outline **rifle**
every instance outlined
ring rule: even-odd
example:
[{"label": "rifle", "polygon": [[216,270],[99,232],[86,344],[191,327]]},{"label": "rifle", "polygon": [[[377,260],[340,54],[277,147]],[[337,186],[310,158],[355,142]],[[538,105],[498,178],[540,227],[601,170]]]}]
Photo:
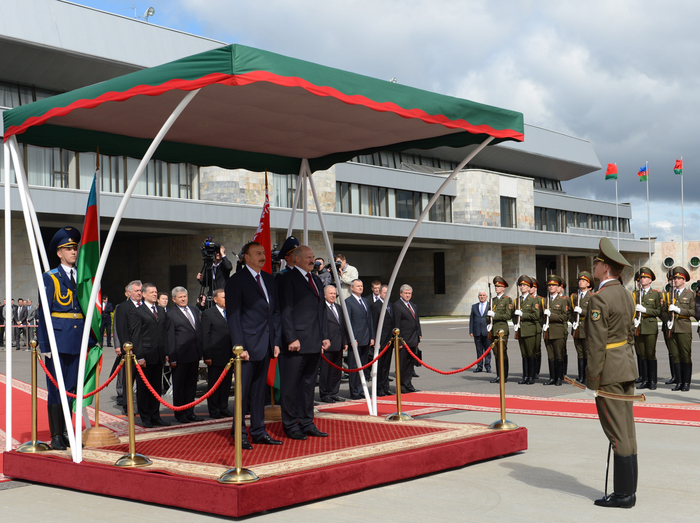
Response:
[{"label": "rifle", "polygon": [[[640,326],[642,317],[642,313],[643,312],[639,311],[639,316],[634,319],[635,332],[635,336],[639,336],[640,334]],[[641,305],[642,303],[642,292],[641,281],[639,281],[638,284],[638,304]]]},{"label": "rifle", "polygon": [[[580,313],[576,313],[576,319],[573,326],[573,336],[575,339],[578,338],[578,331],[580,320]],[[580,307],[581,293],[580,288],[577,294],[577,300],[576,307]],[[573,295],[572,297],[572,302],[573,300]]]},{"label": "rifle", "polygon": [[[517,341],[520,338],[519,331],[521,320],[521,316],[518,316],[518,319],[517,324],[514,325],[515,337]],[[521,310],[522,302],[522,295],[519,293],[517,300],[517,306],[516,310]]]},{"label": "rifle", "polygon": [[[545,341],[549,340],[548,339],[548,332],[550,316],[548,315],[546,318],[545,325],[543,326],[544,336]],[[550,294],[548,290],[547,297],[547,305],[546,310],[550,310]]]}]

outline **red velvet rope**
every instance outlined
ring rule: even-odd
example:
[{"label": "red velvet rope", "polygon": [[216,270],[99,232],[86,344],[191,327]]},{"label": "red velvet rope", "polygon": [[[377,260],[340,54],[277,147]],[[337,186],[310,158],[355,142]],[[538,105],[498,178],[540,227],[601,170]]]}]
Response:
[{"label": "red velvet rope", "polygon": [[423,366],[437,373],[444,375],[450,375],[459,373],[467,370],[482,361],[487,354],[491,351],[495,344],[497,340],[489,346],[489,347],[480,357],[471,364],[463,368],[457,370],[449,371],[442,371],[438,369],[434,368],[430,366],[424,362],[413,353],[405,342],[403,343],[404,347],[413,358],[417,361]]},{"label": "red velvet rope", "polygon": [[174,406],[165,401],[155,390],[146,378],[140,365],[136,364],[136,368],[146,386],[153,395],[162,405],[171,410],[178,412],[192,408],[205,400],[217,390],[230,368],[225,368],[212,388],[200,398],[188,404],[180,406]]},{"label": "red velvet rope", "polygon": [[369,362],[365,365],[361,367],[353,369],[346,368],[336,365],[327,359],[322,352],[321,356],[328,364],[337,369],[343,371],[350,373],[355,373],[363,370],[369,367],[375,363],[379,358],[381,358],[388,349],[391,344],[391,339],[382,351],[378,354],[376,358]]},{"label": "red velvet rope", "polygon": [[[83,400],[91,397],[98,393],[109,385],[117,375],[123,366],[123,360],[115,370],[113,374],[99,387],[95,390],[83,396]],[[37,353],[37,358],[41,366],[48,377],[53,384],[57,389],[59,388],[58,384],[54,377],[49,371],[45,365],[42,358]],[[74,399],[77,397],[75,394],[66,391],[67,396]]]}]

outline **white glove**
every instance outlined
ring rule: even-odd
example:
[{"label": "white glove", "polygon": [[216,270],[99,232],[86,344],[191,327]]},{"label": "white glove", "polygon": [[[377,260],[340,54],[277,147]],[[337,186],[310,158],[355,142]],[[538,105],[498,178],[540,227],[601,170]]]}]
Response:
[{"label": "white glove", "polygon": [[495,315],[494,311],[490,310],[488,311],[487,312],[487,316],[493,318]]},{"label": "white glove", "polygon": [[577,330],[579,327],[579,322],[575,322],[572,327],[573,327],[573,330]]},{"label": "white glove", "polygon": [[578,306],[574,307],[574,313],[579,314],[583,313],[582,312],[582,308]]},{"label": "white glove", "polygon": [[670,312],[679,313],[681,312],[680,308],[676,305],[672,305],[674,304],[668,306],[669,313]]},{"label": "white glove", "polygon": [[635,329],[640,326],[641,320],[639,318],[635,318],[633,322],[634,327]]},{"label": "white glove", "polygon": [[667,327],[669,330],[672,329],[673,325],[673,322],[672,321],[668,321],[667,323]]},{"label": "white glove", "polygon": [[45,358],[47,358],[51,359],[52,357],[52,353],[50,352],[46,352],[48,353],[43,353],[43,356],[44,354]]},{"label": "white glove", "polygon": [[487,327],[487,332],[491,332],[492,328],[492,324],[488,324]]},{"label": "white glove", "polygon": [[596,397],[597,396],[596,391],[592,390],[587,387],[585,389],[585,393],[594,397]]},{"label": "white glove", "polygon": [[543,312],[545,316],[549,317],[551,314],[551,313],[550,309],[545,309]]},{"label": "white glove", "polygon": [[522,316],[522,310],[515,310],[514,315],[518,316]]},{"label": "white glove", "polygon": [[636,306],[636,310],[637,312],[646,313],[647,308],[640,304],[637,304]]},{"label": "white glove", "polygon": [[544,324],[542,328],[544,333],[545,332],[548,330],[549,326],[548,324]]},{"label": "white glove", "polygon": [[518,332],[520,325],[521,324],[517,323],[514,326],[514,331],[517,332]]}]

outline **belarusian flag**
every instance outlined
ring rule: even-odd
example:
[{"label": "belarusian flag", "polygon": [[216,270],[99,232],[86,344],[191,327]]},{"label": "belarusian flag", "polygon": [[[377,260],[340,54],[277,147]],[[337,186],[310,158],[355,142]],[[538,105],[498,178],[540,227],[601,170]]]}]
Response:
[{"label": "belarusian flag", "polygon": [[265,173],[265,199],[258,227],[252,240],[261,244],[265,250],[266,256],[265,266],[262,269],[271,274],[272,270],[271,259],[271,246],[270,223],[270,208],[267,178],[267,170]]},{"label": "belarusian flag", "polygon": [[[97,299],[94,304],[89,303],[92,290],[94,277],[99,263],[100,254],[98,196],[96,186],[98,170],[95,174],[89,195],[86,213],[79,250],[77,264],[77,289],[79,302],[84,313],[88,311],[90,306],[95,306],[95,311],[92,319],[91,330],[98,343],[88,351],[85,370],[84,395],[95,390],[96,378],[101,363],[102,351],[100,334],[102,317],[101,292],[98,292]],[[83,401],[83,407],[92,404],[92,397]]]},{"label": "belarusian flag", "polygon": [[605,180],[617,179],[617,175],[618,173],[616,164],[609,163],[607,167],[606,176],[605,175]]},{"label": "belarusian flag", "polygon": [[638,174],[640,183],[641,182],[645,182],[649,179],[648,178],[647,166],[645,165],[644,167],[640,168]]},{"label": "belarusian flag", "polygon": [[674,168],[674,173],[678,175],[682,175],[683,173],[683,160],[678,160],[677,158]]}]

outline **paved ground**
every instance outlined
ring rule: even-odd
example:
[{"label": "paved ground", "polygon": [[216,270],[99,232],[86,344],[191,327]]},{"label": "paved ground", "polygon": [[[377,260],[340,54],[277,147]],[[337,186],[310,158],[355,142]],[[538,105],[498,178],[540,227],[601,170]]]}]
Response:
[{"label": "paved ground", "polygon": [[[522,453],[419,478],[250,517],[265,522],[297,520],[316,521],[492,521],[497,518],[519,521],[629,521],[646,520],[696,521],[700,502],[697,486],[700,482],[698,428],[665,425],[637,424],[640,475],[637,507],[627,511],[597,508],[591,503],[603,492],[607,443],[597,420],[577,419],[541,416],[509,415],[508,419],[529,430],[529,449]],[[56,522],[82,520],[138,523],[142,521],[199,522],[220,520],[208,515],[19,482],[0,483],[0,513],[3,521],[14,522],[51,520]],[[468,341],[467,322],[425,324],[423,349],[426,360],[436,367],[446,370],[460,368],[475,358],[473,343]],[[438,375],[424,369],[418,369],[420,377],[413,382],[421,390],[497,392],[497,385],[487,382],[494,375],[466,373],[450,376]],[[570,386],[517,385],[513,379],[507,385],[507,393],[551,397],[586,398]],[[656,391],[645,391],[650,402],[700,404],[700,385],[696,379],[689,393],[670,392],[670,386],[661,385]],[[452,421],[491,423],[497,416],[492,413],[450,411],[429,416]],[[28,375],[28,353],[16,351],[14,377],[27,380]],[[658,346],[660,380],[668,376],[667,353],[662,341]],[[511,373],[515,377],[521,369],[516,343],[511,341]],[[107,410],[117,413],[109,398],[114,395],[113,391],[103,396]],[[569,343],[570,374],[574,374],[575,351]],[[3,354],[0,372],[6,372]],[[347,386],[344,382],[342,394],[347,396]]]}]

